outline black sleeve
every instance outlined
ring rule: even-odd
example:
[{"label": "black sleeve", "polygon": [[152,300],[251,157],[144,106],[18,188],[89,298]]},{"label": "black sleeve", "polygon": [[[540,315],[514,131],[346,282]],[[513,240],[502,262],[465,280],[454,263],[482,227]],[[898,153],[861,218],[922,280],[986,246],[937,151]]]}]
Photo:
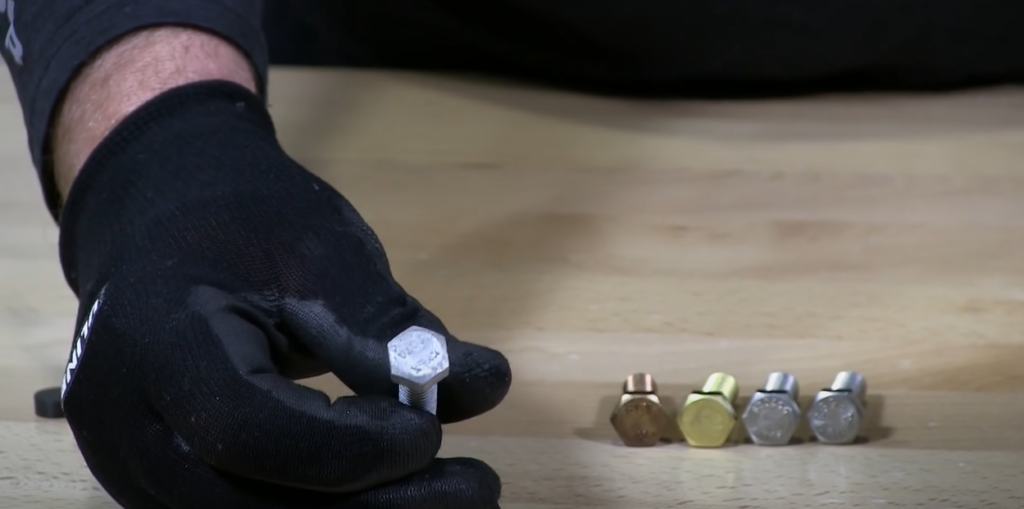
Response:
[{"label": "black sleeve", "polygon": [[157,25],[188,26],[207,30],[233,42],[247,54],[257,70],[261,95],[265,97],[267,64],[267,52],[261,27],[263,0],[0,0],[0,30],[4,37],[3,57],[10,71],[23,113],[32,160],[39,175],[46,204],[56,220],[61,199],[53,183],[48,146],[51,121],[67,85],[78,70],[105,45],[126,34]]}]

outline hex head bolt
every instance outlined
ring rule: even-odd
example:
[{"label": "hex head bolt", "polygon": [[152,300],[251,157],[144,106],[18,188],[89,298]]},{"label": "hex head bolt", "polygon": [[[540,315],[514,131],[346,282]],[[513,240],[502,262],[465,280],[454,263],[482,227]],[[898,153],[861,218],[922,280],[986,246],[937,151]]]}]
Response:
[{"label": "hex head bolt", "polygon": [[798,403],[799,387],[797,379],[791,374],[784,372],[775,372],[770,374],[764,387],[753,395],[742,417],[748,435],[754,444],[766,446],[777,445],[788,445],[798,426],[801,416],[801,410]]},{"label": "hex head bolt", "polygon": [[736,424],[736,412],[734,406],[738,393],[738,386],[735,378],[725,373],[714,373],[706,381],[701,389],[689,394],[677,417],[679,427],[688,444],[695,447],[722,447],[729,439]]},{"label": "hex head bolt", "polygon": [[419,326],[411,326],[388,342],[388,349],[392,381],[399,384],[399,401],[404,404],[436,414],[437,410],[437,384],[449,375],[449,360],[446,339],[443,335]]},{"label": "hex head bolt", "polygon": [[811,429],[818,441],[824,444],[850,444],[855,440],[865,418],[867,385],[864,377],[855,372],[848,371],[838,373],[830,387],[821,390],[816,396],[807,416]]},{"label": "hex head bolt", "polygon": [[653,377],[646,373],[636,373],[629,376],[624,383],[620,400],[610,418],[613,427],[625,446],[632,447],[650,447],[656,445],[661,439],[668,424],[668,417],[657,394],[657,385]]}]

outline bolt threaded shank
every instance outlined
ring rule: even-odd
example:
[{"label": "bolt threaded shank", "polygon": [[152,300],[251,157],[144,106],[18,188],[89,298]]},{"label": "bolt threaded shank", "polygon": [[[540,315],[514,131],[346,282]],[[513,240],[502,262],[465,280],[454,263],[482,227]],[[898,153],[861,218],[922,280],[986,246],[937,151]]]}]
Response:
[{"label": "bolt threaded shank", "polygon": [[657,394],[657,386],[652,375],[645,373],[636,373],[629,376],[624,383],[623,389],[623,393],[628,394]]},{"label": "bolt threaded shank", "polygon": [[399,401],[404,404],[436,414],[437,410],[437,386],[434,385],[425,390],[417,390],[404,385],[399,385]]}]

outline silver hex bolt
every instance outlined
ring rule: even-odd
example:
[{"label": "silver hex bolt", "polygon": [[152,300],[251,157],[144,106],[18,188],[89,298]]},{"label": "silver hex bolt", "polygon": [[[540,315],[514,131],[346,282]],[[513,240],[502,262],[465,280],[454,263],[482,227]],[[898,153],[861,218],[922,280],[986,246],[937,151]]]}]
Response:
[{"label": "silver hex bolt", "polygon": [[808,414],[808,420],[811,428],[818,441],[825,444],[850,444],[855,440],[865,418],[867,385],[864,377],[858,373],[844,370],[837,375],[830,387],[823,389],[817,394]]},{"label": "silver hex bolt", "polygon": [[794,376],[785,372],[775,372],[770,374],[764,387],[754,393],[742,417],[747,433],[755,445],[788,445],[800,422],[801,410],[798,403],[799,393],[799,384]]},{"label": "silver hex bolt", "polygon": [[437,408],[437,384],[449,375],[449,360],[446,339],[443,335],[419,326],[412,326],[399,334],[388,343],[388,349],[392,381],[399,384],[399,401],[404,404],[436,414]]}]

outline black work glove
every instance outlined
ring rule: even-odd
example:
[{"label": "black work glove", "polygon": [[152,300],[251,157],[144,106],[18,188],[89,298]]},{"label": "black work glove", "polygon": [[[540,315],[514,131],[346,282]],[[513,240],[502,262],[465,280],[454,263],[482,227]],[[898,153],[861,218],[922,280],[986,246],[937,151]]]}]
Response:
[{"label": "black work glove", "polygon": [[[124,507],[135,509],[274,508],[472,509],[497,508],[501,482],[493,469],[474,459],[434,459],[441,443],[441,424],[467,419],[496,407],[507,393],[512,375],[506,359],[494,350],[460,341],[393,279],[385,253],[374,233],[341,194],[288,157],[278,143],[269,114],[257,97],[235,84],[217,82],[189,85],[157,97],[130,116],[94,151],[74,185],[61,218],[60,255],[68,282],[81,301],[76,338],[65,380],[64,410],[88,467],[106,490]],[[446,334],[451,365],[449,376],[439,384],[437,415],[398,403],[398,386],[391,382],[386,342],[413,324]],[[335,400],[292,380],[330,371],[358,395]]]}]

